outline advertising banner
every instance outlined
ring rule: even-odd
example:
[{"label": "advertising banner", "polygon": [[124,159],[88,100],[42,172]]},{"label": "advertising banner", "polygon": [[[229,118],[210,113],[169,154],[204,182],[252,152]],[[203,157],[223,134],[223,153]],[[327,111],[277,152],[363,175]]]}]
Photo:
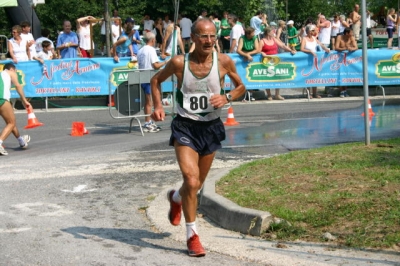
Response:
[{"label": "advertising banner", "polygon": [[[229,54],[235,63],[237,70],[247,89],[254,90],[272,88],[298,88],[324,86],[363,86],[362,63],[362,50],[351,52],[318,52],[316,57],[299,51],[294,55],[287,53],[264,57],[256,55],[250,63],[243,60],[239,54]],[[42,65],[36,61],[23,62],[16,64],[20,83],[24,85],[24,92],[27,97],[81,96],[108,95],[111,88],[111,94],[123,82],[127,80],[128,72],[137,69],[137,63],[130,62],[128,58],[121,58],[120,62],[116,64],[112,58],[98,58],[86,59],[76,58],[78,59],[53,60],[47,61]],[[393,49],[369,49],[368,54],[368,85],[395,85],[400,84],[400,51]],[[165,82],[162,86],[163,92],[171,92],[174,85],[170,82]],[[225,89],[230,90],[230,79],[226,78]],[[0,70],[4,64],[11,61],[0,61]],[[12,98],[19,97],[13,89]]]}]

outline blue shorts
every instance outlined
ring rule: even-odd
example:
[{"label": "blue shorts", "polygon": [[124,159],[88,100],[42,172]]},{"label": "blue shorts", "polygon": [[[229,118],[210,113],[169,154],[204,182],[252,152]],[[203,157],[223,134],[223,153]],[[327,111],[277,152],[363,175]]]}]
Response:
[{"label": "blue shorts", "polygon": [[387,28],[388,38],[393,38],[394,29],[392,28]]},{"label": "blue shorts", "polygon": [[150,83],[143,83],[142,85],[141,83],[141,88],[144,90],[145,94],[150,95],[151,93],[151,88]]},{"label": "blue shorts", "polygon": [[170,146],[174,146],[174,142],[175,140],[182,145],[188,146],[202,156],[206,155],[211,154],[222,147],[221,141],[225,140],[225,129],[223,124],[220,118],[210,121],[197,121],[190,119],[182,117],[178,115],[178,116],[174,118],[171,124],[171,131],[172,131],[169,144]]}]

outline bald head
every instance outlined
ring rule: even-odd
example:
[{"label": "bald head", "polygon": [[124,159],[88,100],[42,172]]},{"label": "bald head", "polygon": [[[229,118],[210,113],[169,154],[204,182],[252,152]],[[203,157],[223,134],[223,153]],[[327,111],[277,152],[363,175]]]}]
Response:
[{"label": "bald head", "polygon": [[191,33],[194,34],[198,33],[201,27],[208,27],[205,25],[210,25],[212,24],[215,30],[215,34],[217,32],[216,27],[214,23],[211,19],[207,18],[200,18],[194,22],[191,28]]}]

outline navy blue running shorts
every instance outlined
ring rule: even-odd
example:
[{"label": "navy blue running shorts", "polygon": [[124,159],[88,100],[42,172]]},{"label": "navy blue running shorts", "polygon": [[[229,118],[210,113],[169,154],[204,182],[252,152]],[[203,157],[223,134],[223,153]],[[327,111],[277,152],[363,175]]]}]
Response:
[{"label": "navy blue running shorts", "polygon": [[225,129],[223,124],[220,118],[210,121],[197,121],[190,119],[182,117],[178,115],[173,120],[171,124],[171,131],[172,131],[169,144],[170,146],[174,146],[174,142],[175,140],[182,145],[191,147],[195,151],[202,156],[210,154],[214,152],[222,147],[221,141],[225,140]]}]

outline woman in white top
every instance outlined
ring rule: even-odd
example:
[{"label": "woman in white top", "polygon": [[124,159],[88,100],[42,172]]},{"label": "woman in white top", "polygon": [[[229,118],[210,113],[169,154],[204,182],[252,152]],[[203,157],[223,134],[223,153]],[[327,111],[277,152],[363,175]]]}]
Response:
[{"label": "woman in white top", "polygon": [[335,42],[337,37],[339,33],[340,28],[340,24],[341,24],[339,19],[339,15],[335,14],[334,17],[333,21],[331,23],[331,42],[332,50],[335,50],[335,46],[336,44]]},{"label": "woman in white top", "polygon": [[[89,20],[94,20],[95,18],[91,16],[88,16],[77,19],[77,32],[79,39],[79,46],[81,55],[86,58],[90,58],[92,57],[91,53],[91,49],[94,48],[94,44],[91,40],[91,36],[90,25]],[[97,23],[92,23],[93,26]],[[78,56],[79,54],[79,49],[78,51]]]},{"label": "woman in white top", "polygon": [[15,64],[23,61],[28,61],[29,59],[29,48],[26,41],[22,40],[21,36],[22,28],[18,25],[12,27],[12,34],[13,38],[11,38],[8,42],[8,49],[10,56]]},{"label": "woman in white top", "polygon": [[[317,46],[321,47],[326,53],[329,53],[330,51],[327,47],[320,42],[316,37],[317,36],[316,27],[315,25],[308,25],[305,30],[307,35],[302,39],[301,46],[301,50],[302,52],[311,54],[313,57],[317,57]],[[310,99],[315,98],[321,98],[321,96],[317,94],[317,87],[312,87],[312,96],[310,96]]]}]

